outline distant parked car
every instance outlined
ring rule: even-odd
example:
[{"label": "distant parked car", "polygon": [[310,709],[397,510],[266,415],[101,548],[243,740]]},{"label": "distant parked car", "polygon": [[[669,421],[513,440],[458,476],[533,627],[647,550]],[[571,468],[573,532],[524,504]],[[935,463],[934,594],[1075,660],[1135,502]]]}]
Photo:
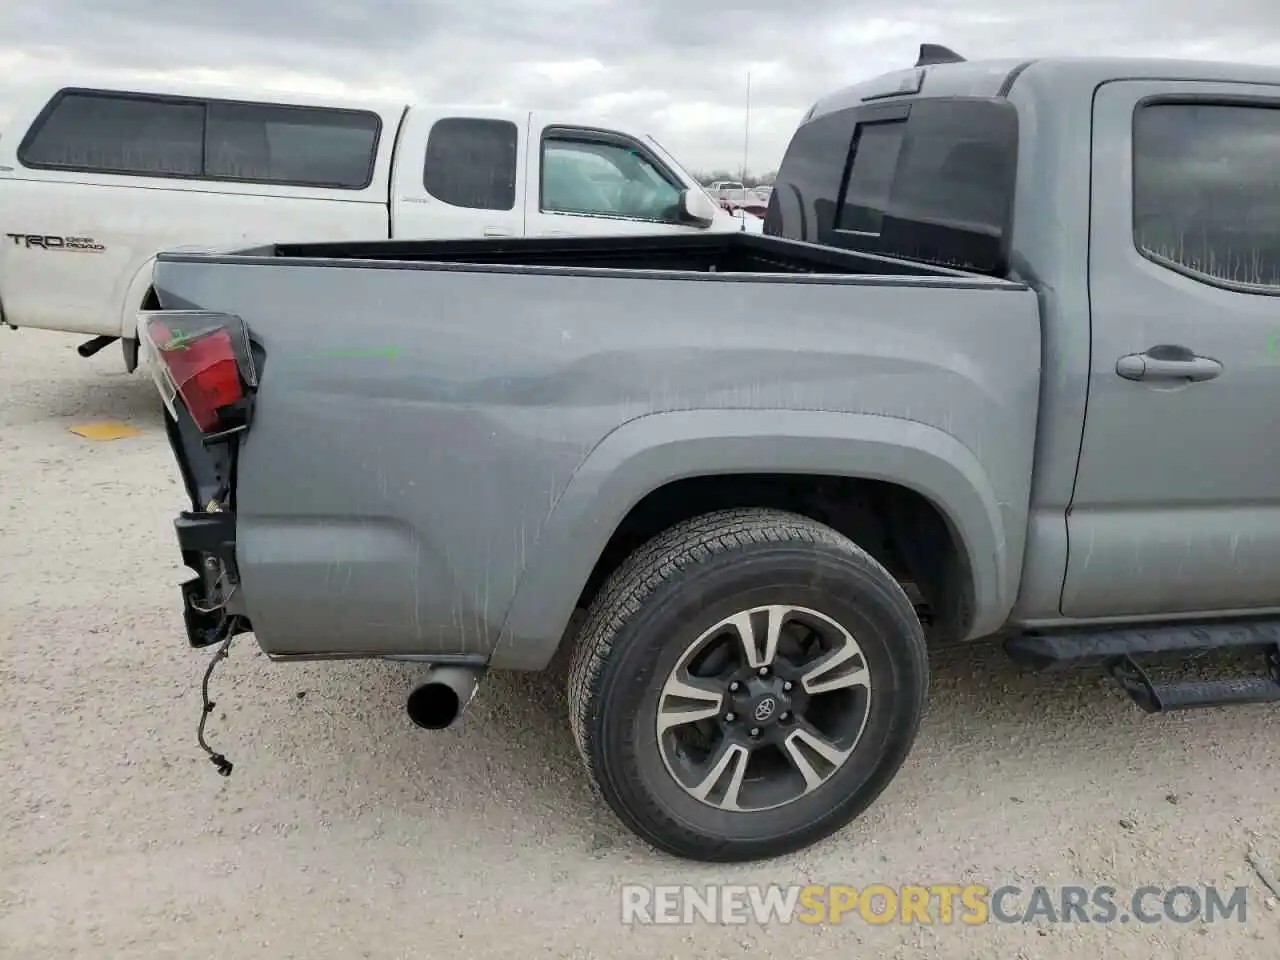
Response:
[{"label": "distant parked car", "polygon": [[745,186],[741,182],[731,181],[713,181],[709,188],[712,196],[718,199],[722,199],[728,197],[736,192],[741,192],[745,190]]},{"label": "distant parked car", "polygon": [[772,190],[770,186],[757,186],[745,191],[745,196],[742,202],[736,205],[738,209],[744,210],[760,218],[764,218],[767,212]]}]

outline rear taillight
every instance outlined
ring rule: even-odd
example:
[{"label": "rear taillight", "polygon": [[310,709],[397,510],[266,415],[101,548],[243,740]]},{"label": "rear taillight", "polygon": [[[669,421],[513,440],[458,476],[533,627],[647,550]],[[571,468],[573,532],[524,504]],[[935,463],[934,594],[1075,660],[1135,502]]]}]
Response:
[{"label": "rear taillight", "polygon": [[174,399],[179,398],[202,433],[217,434],[246,426],[248,415],[248,399],[256,385],[256,375],[246,326],[240,317],[215,312],[174,310],[142,312],[138,318],[139,342],[169,412],[175,416]]}]

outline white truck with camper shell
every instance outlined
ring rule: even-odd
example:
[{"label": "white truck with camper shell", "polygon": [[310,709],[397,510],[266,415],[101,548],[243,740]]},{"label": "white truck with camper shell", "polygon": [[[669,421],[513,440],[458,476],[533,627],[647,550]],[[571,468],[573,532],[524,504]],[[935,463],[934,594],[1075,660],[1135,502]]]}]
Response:
[{"label": "white truck with camper shell", "polygon": [[156,305],[150,285],[156,252],[183,246],[234,244],[289,238],[300,242],[711,233],[742,231],[745,222],[719,207],[681,164],[651,136],[599,120],[540,111],[349,101],[190,84],[167,84],[162,87],[64,87],[42,91],[20,105],[0,144],[0,318],[6,326],[86,334],[80,353],[87,357],[120,339],[129,371],[137,365],[136,313]]}]

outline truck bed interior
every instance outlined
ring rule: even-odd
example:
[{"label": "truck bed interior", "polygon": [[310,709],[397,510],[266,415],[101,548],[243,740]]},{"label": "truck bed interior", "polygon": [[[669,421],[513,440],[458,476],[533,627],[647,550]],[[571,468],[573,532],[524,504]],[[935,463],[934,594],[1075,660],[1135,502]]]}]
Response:
[{"label": "truck bed interior", "polygon": [[236,252],[233,256],[256,258],[268,257],[306,260],[388,261],[418,263],[445,263],[524,267],[601,268],[634,271],[671,271],[708,273],[829,274],[974,279],[975,274],[916,262],[760,235],[734,233],[705,236],[575,237],[498,239],[377,241],[281,244]]}]

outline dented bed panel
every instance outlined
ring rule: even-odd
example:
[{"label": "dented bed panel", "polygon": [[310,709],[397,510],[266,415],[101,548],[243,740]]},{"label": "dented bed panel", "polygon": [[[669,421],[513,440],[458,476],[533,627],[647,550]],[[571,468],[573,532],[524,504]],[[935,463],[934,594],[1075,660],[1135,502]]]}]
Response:
[{"label": "dented bed panel", "polygon": [[[1040,335],[1035,294],[1000,282],[761,277],[722,282],[594,271],[491,271],[194,259],[159,263],[156,275],[165,308],[197,306],[241,314],[266,352],[252,428],[242,442],[237,483],[237,550],[244,604],[268,654],[491,654],[511,610],[519,612],[505,642],[533,650],[512,664],[536,668],[549,655],[600,549],[631,504],[655,485],[686,476],[736,469],[872,474],[919,487],[911,475],[922,430],[954,461],[931,467],[928,491],[973,547],[979,619],[995,622],[1011,607],[1022,554],[1039,381]],[[609,482],[609,471],[630,469],[607,439],[650,417],[680,412],[683,444],[665,443],[661,432],[647,439],[645,470],[625,482]],[[790,411],[787,456],[769,453],[770,422],[750,437],[751,411]],[[863,442],[870,421],[876,421],[874,458]],[[731,430],[715,418],[736,411]]]}]

